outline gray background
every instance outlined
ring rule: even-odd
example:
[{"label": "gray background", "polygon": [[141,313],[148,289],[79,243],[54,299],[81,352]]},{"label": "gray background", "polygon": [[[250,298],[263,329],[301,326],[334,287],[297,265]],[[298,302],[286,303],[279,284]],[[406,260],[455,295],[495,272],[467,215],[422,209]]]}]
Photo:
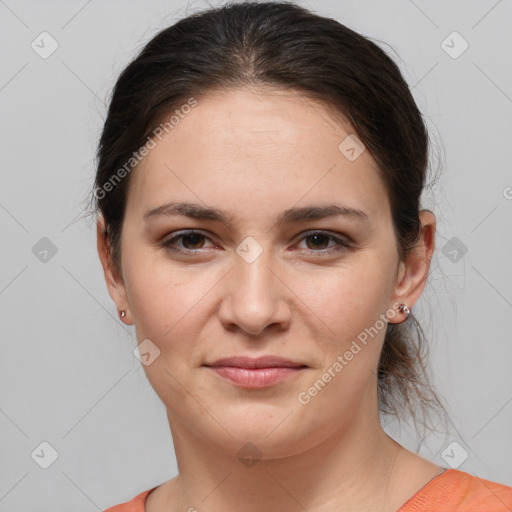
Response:
[{"label": "gray background", "polygon": [[[120,322],[106,288],[96,250],[95,225],[83,217],[84,200],[93,183],[95,146],[105,114],[105,101],[119,72],[154,33],[186,14],[207,7],[206,2],[146,1],[0,1],[1,67],[0,71],[1,145],[0,221],[2,241],[0,273],[1,348],[0,373],[0,511],[102,511],[174,476],[177,470],[165,410],[146,380],[141,364],[132,354],[137,342],[133,330]],[[389,43],[396,53],[384,46],[398,62],[429,125],[437,150],[433,152],[433,167],[443,166],[443,176],[431,193],[426,194],[423,206],[433,209],[438,219],[437,246],[430,282],[415,310],[431,340],[431,363],[438,391],[449,405],[452,422],[449,433],[416,437],[410,428],[398,431],[392,422],[385,427],[399,441],[445,467],[453,467],[512,486],[512,269],[512,180],[510,147],[512,139],[512,4],[510,0],[450,1],[396,0],[392,1],[326,0],[301,2],[321,14],[332,16],[366,36]],[[44,60],[30,45],[45,30],[59,43],[56,51]],[[447,37],[456,30],[470,46],[456,59],[445,51],[447,43],[452,53],[461,50],[461,41]],[[59,456],[46,470],[40,466],[52,453],[42,442],[48,442]]]}]

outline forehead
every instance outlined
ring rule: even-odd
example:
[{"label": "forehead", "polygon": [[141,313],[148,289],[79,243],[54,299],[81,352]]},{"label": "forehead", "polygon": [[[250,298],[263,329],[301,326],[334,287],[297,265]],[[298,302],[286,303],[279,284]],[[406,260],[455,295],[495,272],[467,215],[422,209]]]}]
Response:
[{"label": "forehead", "polygon": [[128,203],[139,212],[172,201],[191,199],[208,203],[231,204],[239,210],[245,208],[250,215],[250,207],[258,208],[258,204],[277,205],[287,201],[295,204],[301,200],[342,202],[345,197],[352,207],[365,210],[377,216],[388,200],[374,160],[366,149],[353,161],[340,148],[344,148],[343,142],[352,140],[354,132],[350,125],[323,103],[311,100],[296,91],[238,89],[211,92],[197,99],[197,105],[181,115],[177,124],[156,145],[133,172],[129,193]]}]

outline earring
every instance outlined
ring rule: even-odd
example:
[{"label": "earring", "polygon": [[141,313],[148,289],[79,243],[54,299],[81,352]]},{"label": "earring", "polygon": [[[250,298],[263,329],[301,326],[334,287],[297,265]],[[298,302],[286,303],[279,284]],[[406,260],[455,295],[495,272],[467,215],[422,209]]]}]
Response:
[{"label": "earring", "polygon": [[118,310],[118,315],[119,313],[120,318],[124,318],[126,316],[126,312],[123,310]]},{"label": "earring", "polygon": [[406,316],[407,317],[410,313],[411,312],[408,306],[404,304],[400,304],[399,308],[398,308],[400,312],[403,312]]}]

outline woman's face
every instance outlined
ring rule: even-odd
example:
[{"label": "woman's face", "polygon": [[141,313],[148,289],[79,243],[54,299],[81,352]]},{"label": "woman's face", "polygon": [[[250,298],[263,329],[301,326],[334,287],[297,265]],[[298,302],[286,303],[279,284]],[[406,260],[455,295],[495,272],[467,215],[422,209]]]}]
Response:
[{"label": "woman's face", "polygon": [[[387,324],[383,320],[401,322],[405,316],[392,307],[397,301],[412,304],[397,294],[403,269],[399,264],[388,198],[371,155],[347,139],[352,130],[329,116],[329,111],[319,103],[308,101],[295,92],[235,90],[208,94],[152,149],[132,175],[122,235],[122,276],[109,289],[119,308],[129,310],[125,320],[135,323],[138,342],[144,342],[146,376],[166,407],[173,432],[180,430],[234,454],[250,441],[267,457],[280,457],[307,449],[377,413],[376,370]],[[222,358],[237,357],[257,358],[276,355],[303,368],[273,370],[258,378],[265,370],[214,369],[208,365]],[[162,209],[151,215],[147,213],[171,203],[191,203],[194,208]],[[363,213],[342,214],[343,208],[358,210]],[[186,212],[205,212],[204,219]],[[333,208],[339,208],[327,216],[318,215]],[[195,234],[178,237],[191,229]]]}]

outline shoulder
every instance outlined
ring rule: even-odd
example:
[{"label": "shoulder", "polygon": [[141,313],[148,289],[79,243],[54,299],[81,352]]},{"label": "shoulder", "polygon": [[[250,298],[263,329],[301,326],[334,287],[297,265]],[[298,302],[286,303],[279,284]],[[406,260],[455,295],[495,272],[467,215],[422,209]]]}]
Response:
[{"label": "shoulder", "polygon": [[103,512],[145,512],[145,503],[149,493],[155,488],[151,488],[142,492],[130,500],[126,502],[110,507]]},{"label": "shoulder", "polygon": [[454,469],[448,469],[440,475],[432,480],[400,508],[398,512],[487,512],[512,512],[512,487],[475,476],[466,472]]}]

